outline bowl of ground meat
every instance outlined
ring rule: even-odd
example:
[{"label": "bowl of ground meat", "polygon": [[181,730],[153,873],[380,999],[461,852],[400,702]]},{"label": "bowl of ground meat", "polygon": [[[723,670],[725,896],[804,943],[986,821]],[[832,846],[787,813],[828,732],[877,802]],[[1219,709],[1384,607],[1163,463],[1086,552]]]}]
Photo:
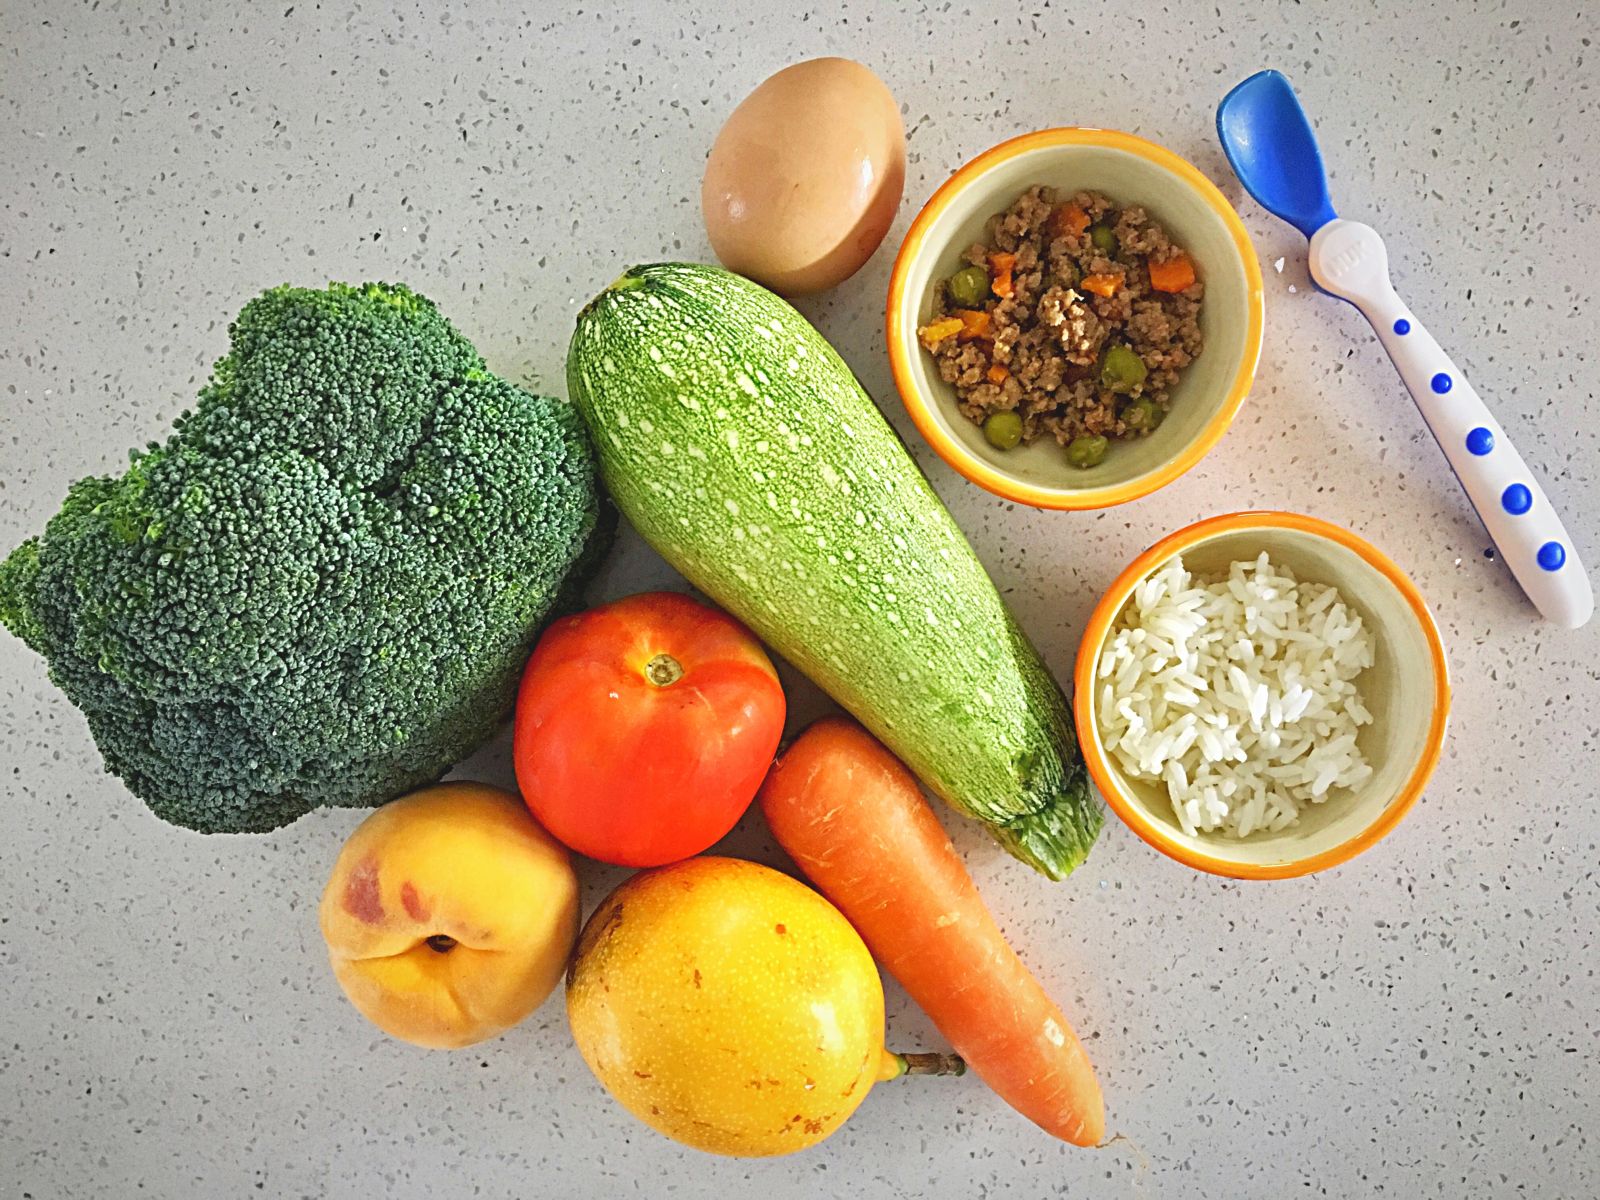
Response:
[{"label": "bowl of ground meat", "polygon": [[1136,499],[1172,481],[1201,459],[1222,437],[1251,386],[1262,340],[1263,292],[1259,265],[1241,221],[1217,188],[1186,160],[1146,140],[1113,131],[1070,128],[1028,134],[997,146],[961,169],[929,200],[908,233],[893,271],[887,312],[891,365],[899,393],[918,429],[945,461],[973,482],[1011,500],[1041,508],[1090,510]]}]

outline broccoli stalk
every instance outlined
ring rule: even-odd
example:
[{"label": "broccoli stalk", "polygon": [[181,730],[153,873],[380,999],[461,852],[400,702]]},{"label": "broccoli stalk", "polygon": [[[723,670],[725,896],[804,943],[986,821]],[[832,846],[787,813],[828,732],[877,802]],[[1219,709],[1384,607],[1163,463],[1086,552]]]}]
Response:
[{"label": "broccoli stalk", "polygon": [[436,779],[490,736],[512,705],[520,671],[543,623],[573,599],[609,543],[613,519],[596,483],[593,457],[576,410],[498,379],[430,301],[402,286],[381,283],[314,290],[276,287],[248,303],[230,328],[231,349],[165,443],[135,453],[124,476],[80,479],[40,536],[23,543],[0,566],[0,621],[48,661],[51,678],[84,713],[107,766],[163,819],[202,832],[266,831],[318,806],[373,806]]}]

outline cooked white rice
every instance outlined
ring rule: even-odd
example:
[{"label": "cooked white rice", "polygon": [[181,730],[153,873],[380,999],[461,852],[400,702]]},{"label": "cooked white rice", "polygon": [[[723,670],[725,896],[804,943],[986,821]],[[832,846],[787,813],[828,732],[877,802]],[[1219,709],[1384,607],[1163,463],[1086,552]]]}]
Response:
[{"label": "cooked white rice", "polygon": [[1241,838],[1260,830],[1280,830],[1295,824],[1303,807],[1359,785],[1373,774],[1357,744],[1358,729],[1372,721],[1355,681],[1374,659],[1360,616],[1347,607],[1335,588],[1297,580],[1290,568],[1274,566],[1265,551],[1253,562],[1234,562],[1225,580],[1196,580],[1177,558],[1141,582],[1117,619],[1097,666],[1098,724],[1103,742],[1128,775],[1164,784],[1177,819],[1187,834],[1214,831]]}]

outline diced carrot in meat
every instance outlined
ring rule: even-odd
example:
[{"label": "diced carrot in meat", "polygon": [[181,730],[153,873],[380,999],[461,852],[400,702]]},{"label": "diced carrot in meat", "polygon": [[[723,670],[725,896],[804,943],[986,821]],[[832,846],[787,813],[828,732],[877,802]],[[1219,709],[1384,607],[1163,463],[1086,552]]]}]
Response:
[{"label": "diced carrot in meat", "polygon": [[1115,275],[1091,275],[1083,277],[1078,286],[1084,290],[1105,298],[1113,296],[1120,288],[1122,284],[1122,277]]},{"label": "diced carrot in meat", "polygon": [[1167,293],[1176,293],[1184,291],[1196,282],[1196,275],[1193,263],[1186,254],[1180,252],[1171,259],[1160,263],[1153,261],[1149,262],[1149,273],[1151,285],[1155,290]]},{"label": "diced carrot in meat", "polygon": [[990,382],[997,385],[1004,383],[1010,374],[1009,370],[1002,364],[994,364],[989,369],[987,373],[987,377]]},{"label": "diced carrot in meat", "polygon": [[990,312],[979,310],[957,309],[951,315],[960,320],[963,326],[957,338],[963,342],[990,338]]},{"label": "diced carrot in meat", "polygon": [[1011,253],[995,253],[990,256],[991,280],[991,289],[997,297],[1008,298],[1014,294],[1014,288],[1012,274],[1015,263],[1015,255]]},{"label": "diced carrot in meat", "polygon": [[1059,206],[1052,212],[1049,223],[1051,232],[1056,236],[1080,235],[1091,225],[1090,217],[1080,206],[1069,202]]},{"label": "diced carrot in meat", "polygon": [[919,338],[924,346],[931,351],[940,343],[960,333],[965,325],[959,317],[952,316],[937,320],[919,330]]}]

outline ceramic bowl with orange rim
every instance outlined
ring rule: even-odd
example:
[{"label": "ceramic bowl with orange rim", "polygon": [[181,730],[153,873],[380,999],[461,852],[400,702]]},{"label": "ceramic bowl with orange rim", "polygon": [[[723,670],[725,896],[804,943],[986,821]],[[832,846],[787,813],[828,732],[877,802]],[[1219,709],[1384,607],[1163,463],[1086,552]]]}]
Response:
[{"label": "ceramic bowl with orange rim", "polygon": [[[1165,854],[1196,869],[1243,879],[1279,879],[1336,867],[1374,844],[1394,829],[1419,798],[1442,752],[1450,699],[1448,669],[1437,625],[1417,588],[1389,558],[1352,532],[1316,518],[1281,512],[1251,512],[1209,518],[1169,536],[1138,557],[1112,584],[1090,616],[1076,659],[1074,712],[1079,740],[1090,775],[1111,807],[1134,832]],[[1278,831],[1259,831],[1241,839],[1220,832],[1189,834],[1179,825],[1164,785],[1130,776],[1103,744],[1098,713],[1105,685],[1096,678],[1101,654],[1117,619],[1140,583],[1178,555],[1196,576],[1225,577],[1231,562],[1253,560],[1264,550],[1276,566],[1289,566],[1299,579],[1336,587],[1345,604],[1359,613],[1373,647],[1374,661],[1355,681],[1374,721],[1362,727],[1356,743],[1374,772],[1364,784],[1303,807],[1295,823]]]},{"label": "ceramic bowl with orange rim", "polygon": [[[1062,128],[1027,134],[997,145],[962,168],[933,195],[911,226],[893,270],[886,310],[891,368],[901,399],[922,435],[945,461],[969,480],[1013,501],[1044,509],[1097,509],[1139,498],[1172,481],[1199,461],[1222,437],[1251,386],[1262,341],[1263,290],[1259,263],[1242,223],[1224,196],[1201,172],[1173,152],[1127,133],[1085,128]],[[958,412],[953,388],[941,379],[934,360],[919,344],[916,331],[932,317],[938,282],[964,266],[964,252],[984,238],[987,219],[1009,208],[1028,187],[1041,184],[1069,192],[1086,189],[1103,193],[1120,205],[1140,204],[1189,253],[1206,288],[1199,319],[1205,346],[1171,392],[1171,410],[1158,428],[1144,438],[1114,443],[1101,464],[1087,469],[1072,466],[1052,438],[1004,451],[989,445],[980,426]]]}]

